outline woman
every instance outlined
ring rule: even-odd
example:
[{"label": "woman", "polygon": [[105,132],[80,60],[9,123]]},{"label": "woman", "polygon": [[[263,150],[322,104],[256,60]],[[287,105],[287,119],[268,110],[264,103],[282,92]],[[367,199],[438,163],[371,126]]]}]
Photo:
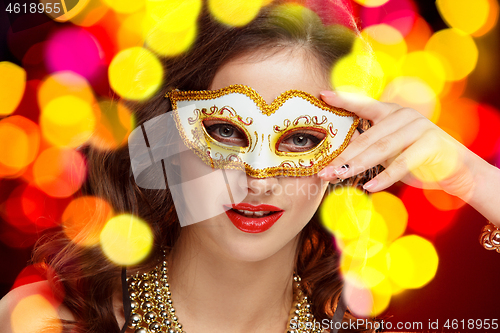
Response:
[{"label": "woman", "polygon": [[[342,26],[324,27],[314,12],[296,7],[280,7],[276,4],[264,8],[256,19],[243,28],[227,28],[217,23],[205,12],[200,17],[197,41],[187,53],[179,57],[166,59],[164,64],[168,74],[162,90],[148,102],[135,106],[137,124],[144,124],[172,109],[177,91],[221,90],[235,84],[250,87],[268,104],[284,92],[296,90],[334,107],[351,111],[363,119],[355,132],[345,136],[349,146],[318,173],[300,177],[292,177],[246,174],[244,206],[230,205],[218,214],[203,220],[190,220],[181,228],[179,221],[182,212],[169,189],[142,189],[136,177],[131,177],[130,157],[127,149],[104,153],[86,147],[89,169],[88,182],[83,192],[103,198],[111,203],[116,213],[127,212],[138,215],[150,224],[155,234],[154,248],[147,261],[135,267],[127,267],[128,286],[121,279],[122,269],[105,258],[99,247],[83,248],[60,235],[41,245],[35,252],[35,261],[47,263],[53,272],[48,283],[41,283],[13,291],[2,301],[1,314],[3,324],[10,322],[9,307],[27,294],[48,290],[62,301],[58,314],[68,332],[133,332],[140,327],[154,331],[172,330],[191,332],[285,332],[294,318],[294,310],[310,311],[309,322],[332,318],[342,289],[342,283],[338,273],[338,255],[327,232],[320,225],[315,214],[327,188],[327,183],[349,178],[348,184],[363,184],[364,189],[371,192],[382,190],[399,180],[418,187],[422,183],[409,170],[422,174],[420,179],[431,180],[447,161],[450,151],[456,153],[459,163],[447,177],[435,183],[441,189],[465,200],[493,223],[500,225],[499,217],[494,214],[496,203],[490,198],[500,183],[500,171],[472,153],[414,110],[332,91],[329,79],[330,67],[339,59],[350,52],[354,34]],[[168,279],[159,273],[159,282],[164,288],[160,293],[160,301],[175,300],[175,310],[160,320],[161,309],[157,308],[151,320],[146,320],[148,309],[144,280],[155,282],[154,272],[162,273],[162,265],[168,265]],[[231,123],[209,120],[202,124],[211,138],[231,146],[246,147],[245,137]],[[317,145],[326,135],[305,131],[285,138],[275,146],[285,152],[296,152]],[[192,180],[210,168],[193,154],[181,157],[168,166],[179,171],[182,179]],[[252,231],[234,221],[256,212],[260,214],[281,214],[272,224],[260,229],[253,224]],[[387,168],[368,182],[368,176],[379,163]],[[314,193],[298,191],[304,185],[321,189]],[[277,188],[292,188],[290,193],[278,192]],[[133,305],[129,329],[126,323]]]}]

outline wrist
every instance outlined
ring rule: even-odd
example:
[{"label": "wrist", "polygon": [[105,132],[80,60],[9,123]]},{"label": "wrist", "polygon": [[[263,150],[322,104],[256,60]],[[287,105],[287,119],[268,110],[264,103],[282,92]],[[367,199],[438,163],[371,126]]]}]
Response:
[{"label": "wrist", "polygon": [[474,154],[475,162],[468,168],[471,173],[472,179],[472,185],[470,189],[459,197],[473,207],[487,219],[499,228],[500,224],[500,196],[498,195],[500,190],[500,169],[490,164],[478,156]]}]

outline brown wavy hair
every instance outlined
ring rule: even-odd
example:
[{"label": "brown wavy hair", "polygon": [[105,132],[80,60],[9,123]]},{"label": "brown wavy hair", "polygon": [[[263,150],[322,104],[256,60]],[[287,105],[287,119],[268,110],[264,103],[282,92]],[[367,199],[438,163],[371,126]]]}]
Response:
[{"label": "brown wavy hair", "polygon": [[[318,60],[327,80],[332,66],[336,61],[350,52],[356,32],[339,24],[325,25],[317,14],[310,10],[277,11],[278,1],[263,8],[255,19],[244,27],[229,27],[215,21],[204,7],[198,21],[198,36],[189,51],[179,56],[162,59],[165,71],[164,84],[155,96],[143,103],[132,104],[137,126],[172,109],[168,99],[164,98],[166,92],[174,88],[182,90],[205,90],[209,88],[218,68],[240,55],[257,50],[277,50],[296,47],[305,49]],[[47,265],[55,273],[49,278],[49,282],[63,287],[54,289],[65,305],[75,316],[75,321],[65,321],[65,331],[119,333],[120,329],[115,317],[112,298],[121,290],[120,274],[122,269],[108,260],[99,247],[84,247],[74,243],[61,232],[40,242],[34,252],[33,261]],[[141,217],[151,225],[155,241],[152,252],[146,261],[135,269],[141,271],[149,270],[163,256],[162,249],[171,249],[175,245],[181,230],[171,195],[169,190],[145,190],[136,185],[131,175],[128,148],[124,147],[113,151],[101,151],[88,146],[81,149],[88,162],[88,178],[81,191],[83,195],[93,195],[104,199],[112,205],[115,213],[131,213]],[[333,316],[342,288],[342,281],[338,273],[339,259],[331,234],[322,227],[316,214],[301,232],[296,255],[296,268],[312,304],[312,311],[316,319],[320,321]],[[350,185],[362,184],[372,177],[373,169],[369,172],[344,182]],[[371,125],[366,121],[361,121],[364,130]],[[343,320],[354,319],[348,311]],[[329,20],[336,15],[329,11]]]}]

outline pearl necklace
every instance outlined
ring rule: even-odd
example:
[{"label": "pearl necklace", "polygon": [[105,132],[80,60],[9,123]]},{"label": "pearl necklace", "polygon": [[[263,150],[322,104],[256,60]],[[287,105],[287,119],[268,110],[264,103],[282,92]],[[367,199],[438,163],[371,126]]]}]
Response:
[{"label": "pearl necklace", "polygon": [[[161,264],[148,273],[138,274],[131,277],[127,278],[129,293],[131,301],[131,314],[128,327],[135,330],[134,333],[186,333],[175,312],[171,295],[167,272],[168,272],[167,263],[165,260]],[[294,301],[293,306],[290,312],[289,323],[289,328],[285,333],[321,333],[323,331],[311,312],[311,307],[301,287],[301,280],[299,276],[294,273],[294,281],[293,285],[294,293]]]}]

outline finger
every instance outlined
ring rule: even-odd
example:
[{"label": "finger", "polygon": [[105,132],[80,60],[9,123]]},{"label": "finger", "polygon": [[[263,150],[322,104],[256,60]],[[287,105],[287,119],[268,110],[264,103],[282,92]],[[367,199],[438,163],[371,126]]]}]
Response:
[{"label": "finger", "polygon": [[[344,161],[340,161],[340,167],[333,165],[333,171],[339,178],[348,178],[361,173],[377,165],[382,164],[389,159],[400,154],[401,152],[421,138],[423,134],[429,127],[428,120],[422,117],[414,120],[404,126],[400,127],[395,131],[375,140],[362,151],[362,147],[352,150],[347,154],[348,158]],[[342,165],[347,165],[348,167],[341,168]],[[336,160],[334,163],[338,163]]]},{"label": "finger", "polygon": [[[372,192],[380,191],[385,189],[392,185],[396,182],[400,180],[411,172],[421,168],[429,162],[434,160],[439,154],[441,149],[453,150],[453,147],[447,147],[440,142],[437,135],[429,134],[429,131],[422,139],[417,141],[401,153],[385,170],[363,186],[365,190]],[[453,164],[455,163],[440,163],[443,164]],[[441,173],[443,168],[437,167],[437,169],[441,169]],[[432,165],[428,170],[432,170]]]},{"label": "finger", "polygon": [[[318,172],[318,176],[323,179],[330,182],[335,184],[343,180],[339,180],[339,178],[334,174],[332,169],[327,169],[330,164]],[[360,134],[358,130],[359,129],[356,129],[353,134],[350,140],[350,143],[354,141]]]},{"label": "finger", "polygon": [[[390,157],[395,155],[415,141],[429,126],[429,121],[418,113],[412,109],[403,108],[392,114],[376,125],[372,127],[359,136],[348,145],[346,149],[327,166],[323,174],[326,178],[336,176],[342,178],[348,178],[384,161],[382,158]],[[357,157],[362,156],[367,149],[372,146],[375,146],[375,151],[380,150],[383,154],[377,159],[377,163],[370,165],[364,160],[355,160]],[[417,123],[405,131],[399,132],[398,135],[388,138],[388,136],[407,126],[413,122]],[[391,143],[386,140],[397,140],[396,146],[391,148]]]},{"label": "finger", "polygon": [[332,106],[342,108],[352,112],[362,118],[371,120],[375,123],[379,122],[389,114],[402,107],[396,104],[385,103],[378,101],[366,96],[358,94],[344,92],[322,91],[320,94],[323,100],[328,104]]}]

